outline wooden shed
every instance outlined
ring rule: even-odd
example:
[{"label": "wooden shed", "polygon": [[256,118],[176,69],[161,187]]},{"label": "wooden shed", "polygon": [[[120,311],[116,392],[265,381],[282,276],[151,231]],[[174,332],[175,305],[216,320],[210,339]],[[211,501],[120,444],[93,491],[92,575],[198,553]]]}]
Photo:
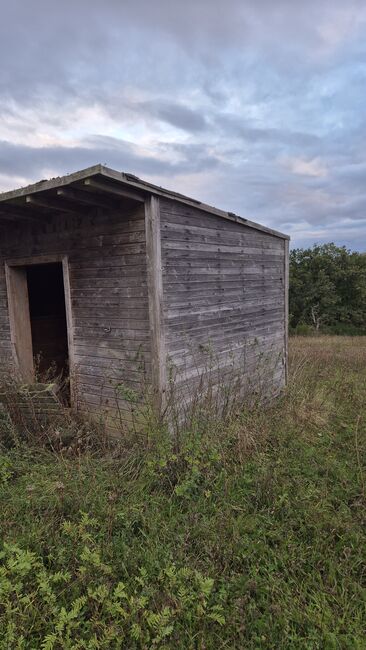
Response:
[{"label": "wooden shed", "polygon": [[285,384],[287,368],[288,274],[288,237],[256,223],[146,182],[132,175],[97,165],[73,174],[44,181],[0,195],[0,356],[3,369],[16,368],[25,382],[35,382],[35,365],[41,374],[52,364],[56,372],[70,378],[70,401],[72,406],[91,412],[106,408],[111,416],[129,412],[128,389],[139,395],[142,386],[150,386],[158,403],[163,405],[173,375],[176,387],[183,392],[196,387],[208,366],[203,357],[208,354],[211,377],[225,377],[236,367],[245,383],[267,394],[277,394]]}]

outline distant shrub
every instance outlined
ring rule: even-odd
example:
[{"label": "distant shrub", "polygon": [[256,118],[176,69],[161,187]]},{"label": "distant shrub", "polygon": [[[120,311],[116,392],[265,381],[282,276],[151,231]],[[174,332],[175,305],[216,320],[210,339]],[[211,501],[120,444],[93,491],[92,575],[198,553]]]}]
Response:
[{"label": "distant shrub", "polygon": [[318,329],[306,323],[301,322],[294,327],[290,327],[289,332],[290,336],[330,336],[334,335],[339,336],[362,336],[366,335],[366,327],[362,328],[346,323],[341,323],[341,322],[331,325],[323,326]]},{"label": "distant shrub", "polygon": [[304,249],[293,249],[290,254],[290,276],[289,299],[290,323],[293,328],[303,323],[310,325],[318,331],[328,332],[338,334],[363,334],[366,329],[366,256],[362,254],[329,243],[321,245],[315,244],[312,248]]},{"label": "distant shrub", "polygon": [[322,333],[329,335],[354,336],[359,336],[366,335],[366,326],[363,327],[352,325],[353,324],[343,323],[340,322],[335,324],[322,328]]},{"label": "distant shrub", "polygon": [[317,334],[316,330],[311,326],[305,323],[301,323],[296,326],[290,329],[289,333],[291,334],[289,335],[306,336],[313,336]]}]

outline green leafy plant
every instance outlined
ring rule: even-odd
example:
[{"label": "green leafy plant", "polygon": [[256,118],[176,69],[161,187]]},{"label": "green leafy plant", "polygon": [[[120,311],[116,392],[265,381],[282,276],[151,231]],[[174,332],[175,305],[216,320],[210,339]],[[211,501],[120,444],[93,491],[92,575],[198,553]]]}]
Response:
[{"label": "green leafy plant", "polygon": [[312,650],[327,648],[363,650],[365,621],[365,587],[362,573],[365,543],[365,509],[366,339],[361,337],[293,337],[290,342],[291,357],[289,386],[280,399],[265,406],[256,402],[231,411],[230,417],[191,420],[191,427],[181,427],[179,440],[157,422],[114,447],[83,446],[73,454],[32,437],[20,438],[16,444],[0,445],[0,649],[107,649],[212,650],[231,648],[258,650],[304,648]]}]

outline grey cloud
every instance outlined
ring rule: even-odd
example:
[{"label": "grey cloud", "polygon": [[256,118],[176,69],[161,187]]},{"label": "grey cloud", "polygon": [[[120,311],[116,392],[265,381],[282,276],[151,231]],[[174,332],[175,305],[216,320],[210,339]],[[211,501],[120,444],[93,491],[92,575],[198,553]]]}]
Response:
[{"label": "grey cloud", "polygon": [[156,121],[168,124],[188,133],[198,133],[204,131],[207,126],[207,121],[205,116],[202,112],[189,107],[180,102],[171,101],[163,98],[146,101],[135,101],[125,97],[120,97],[111,95],[105,105],[108,114],[117,120],[121,121],[121,119],[131,120],[144,120],[151,128],[151,123]]},{"label": "grey cloud", "polygon": [[54,174],[67,173],[96,164],[99,162],[122,171],[130,172],[143,176],[170,176],[214,169],[218,163],[215,157],[208,155],[204,148],[192,147],[195,154],[193,158],[189,146],[181,150],[182,158],[179,162],[174,162],[155,156],[146,156],[138,152],[132,144],[118,139],[104,136],[91,136],[83,141],[80,146],[69,147],[63,146],[34,147],[0,141],[0,174],[8,176],[22,176],[32,180],[37,180],[45,175],[45,170],[54,170]]},{"label": "grey cloud", "polygon": [[[36,180],[49,172],[64,173],[99,162],[162,182],[205,201],[294,233],[297,241],[306,241],[306,232],[327,232],[321,237],[332,238],[334,234],[365,249],[366,238],[360,235],[366,208],[364,188],[366,178],[364,84],[365,80],[363,36],[365,29],[366,7],[363,0],[309,0],[305,3],[288,0],[226,0],[187,0],[184,4],[167,0],[137,0],[133,2],[84,0],[50,3],[45,0],[14,0],[3,5],[0,29],[0,130],[6,122],[9,126],[0,145],[0,172],[10,184],[12,176]],[[114,124],[117,137],[106,136],[100,123],[85,136],[84,124],[77,124],[78,109],[93,108],[110,120],[104,131],[110,135]],[[318,157],[328,172],[319,178],[296,174],[291,166],[283,164],[283,158],[310,161]],[[33,130],[60,145],[43,147],[18,144]],[[173,130],[167,126],[177,128],[175,141],[164,141]],[[145,138],[148,144],[144,150],[136,145]]]},{"label": "grey cloud", "polygon": [[215,122],[224,132],[233,136],[252,143],[284,144],[304,148],[318,146],[321,139],[316,135],[311,133],[291,131],[290,129],[282,129],[270,127],[260,127],[249,121],[236,115],[228,114],[220,114],[215,118]]},{"label": "grey cloud", "polygon": [[169,165],[153,159],[140,158],[127,143],[121,143],[119,148],[102,141],[93,143],[91,138],[89,145],[69,147],[61,146],[40,148],[4,142],[0,142],[0,174],[23,176],[33,180],[44,176],[46,170],[52,170],[56,173],[67,173],[99,163],[105,164],[118,169],[134,172],[138,166],[144,173],[157,174],[166,172]]},{"label": "grey cloud", "polygon": [[[224,3],[218,0],[188,0],[182,3],[167,0],[123,2],[116,0],[101,3],[96,0],[64,0],[60,3],[35,0],[26,3],[22,0],[14,0],[3,5],[0,29],[0,54],[2,62],[0,77],[0,89],[3,94],[21,98],[23,102],[30,97],[58,97],[60,93],[84,94],[86,85],[96,91],[114,81],[118,84],[142,82],[146,88],[183,86],[186,80],[197,74],[200,78],[202,69],[210,69],[213,77],[230,72],[230,57],[234,56],[242,67],[249,59],[248,49],[267,53],[271,65],[275,60],[286,70],[294,64],[298,71],[307,63],[311,64],[311,53],[342,40],[345,21],[349,20],[349,29],[357,33],[357,27],[365,18],[365,7],[362,0],[348,0],[346,8],[343,0],[310,0],[306,3],[295,3],[289,0],[258,0],[254,1],[228,0]],[[186,68],[190,60],[190,71]]]},{"label": "grey cloud", "polygon": [[[51,147],[43,148],[29,147],[0,142],[0,175],[12,176],[26,178],[30,182],[44,177],[46,170],[55,174],[66,173],[101,162],[121,170],[131,171],[148,179],[164,179],[164,184],[182,192],[192,195],[191,188],[184,182],[184,174],[204,174],[199,195],[194,191],[194,197],[289,233],[294,232],[296,245],[314,241],[334,240],[362,250],[366,249],[365,225],[366,205],[366,195],[359,186],[357,196],[349,195],[347,186],[343,187],[330,205],[324,206],[316,202],[317,192],[331,195],[333,184],[324,182],[316,191],[311,181],[304,183],[294,181],[285,169],[274,168],[270,162],[264,161],[242,165],[234,169],[224,165],[219,165],[217,159],[208,155],[205,148],[198,145],[171,145],[167,143],[160,143],[161,152],[165,154],[173,147],[175,154],[181,154],[181,161],[173,163],[163,156],[157,158],[142,156],[131,143],[101,136],[92,136],[78,147]],[[301,223],[303,234],[296,234]],[[306,229],[315,234],[307,238]],[[316,234],[325,230],[327,234]],[[8,186],[2,189],[12,189]]]},{"label": "grey cloud", "polygon": [[204,130],[207,126],[205,117],[200,113],[180,104],[172,102],[154,101],[156,102],[145,102],[136,104],[136,109],[147,113],[178,128],[191,132],[199,132]]}]

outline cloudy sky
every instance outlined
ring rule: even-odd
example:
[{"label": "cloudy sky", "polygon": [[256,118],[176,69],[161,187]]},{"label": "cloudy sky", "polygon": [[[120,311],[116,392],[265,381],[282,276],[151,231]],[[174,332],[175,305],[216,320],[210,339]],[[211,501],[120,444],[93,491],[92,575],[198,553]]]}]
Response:
[{"label": "cloudy sky", "polygon": [[366,250],[366,4],[365,0],[136,0],[13,0],[1,3],[0,44],[0,192],[41,179],[70,172],[101,162],[291,234],[292,246],[306,246],[315,242],[333,241],[358,250]]}]

